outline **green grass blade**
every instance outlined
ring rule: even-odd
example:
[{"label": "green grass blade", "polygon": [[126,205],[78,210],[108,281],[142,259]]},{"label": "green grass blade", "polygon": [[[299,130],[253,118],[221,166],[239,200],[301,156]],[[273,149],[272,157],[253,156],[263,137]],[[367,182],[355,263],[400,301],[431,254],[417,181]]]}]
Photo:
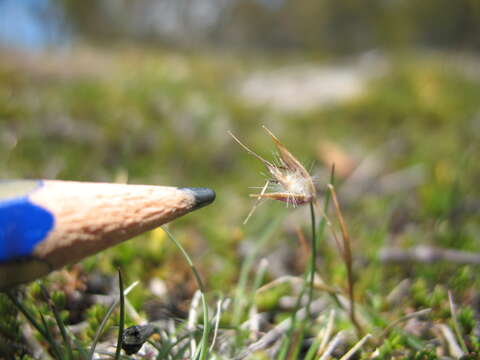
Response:
[{"label": "green grass blade", "polygon": [[215,320],[213,330],[213,338],[208,352],[212,352],[214,348],[218,333],[220,321],[222,313],[223,298],[221,298],[217,303],[217,309],[215,317],[214,316]]},{"label": "green grass blade", "polygon": [[[327,220],[325,216],[322,216],[322,217],[319,223],[318,230],[318,236],[316,240],[317,244],[316,243],[318,249],[319,246],[320,240],[324,238],[325,227],[327,224]],[[323,214],[327,214],[331,198],[331,195],[329,191],[325,191],[325,196],[323,210]],[[333,164],[331,169],[330,178],[329,184],[335,185],[335,165]]]},{"label": "green grass blade", "polygon": [[119,327],[118,332],[117,345],[115,355],[115,360],[119,360],[121,354],[123,338],[123,334],[125,321],[125,304],[124,287],[122,275],[122,274],[119,268],[118,273],[119,288],[120,300],[120,310]]},{"label": "green grass blade", "polygon": [[49,306],[54,316],[61,335],[67,351],[67,359],[72,360],[74,359],[71,344],[67,334],[66,328],[60,315],[48,292],[45,287],[41,285],[40,289],[45,300]]},{"label": "green grass blade", "polygon": [[235,289],[235,293],[233,309],[232,323],[236,328],[240,324],[242,313],[247,302],[245,296],[247,292],[247,286],[249,274],[254,264],[254,262],[260,251],[275,232],[282,218],[280,215],[274,219],[266,228],[260,236],[258,241],[255,247],[249,256],[245,260],[242,265],[240,272],[238,284]]},{"label": "green grass blade", "polygon": [[208,306],[206,300],[205,292],[205,288],[202,280],[199,273],[196,268],[187,252],[166,227],[162,227],[162,228],[168,236],[174,243],[181,252],[191,269],[193,273],[200,291],[202,300],[203,310],[203,325],[204,327],[201,342],[196,354],[192,357],[195,359],[200,358],[198,359],[204,360],[206,359],[209,351],[208,340],[210,329],[208,315]]},{"label": "green grass blade", "polygon": [[254,277],[252,290],[246,302],[245,310],[247,314],[248,313],[250,312],[255,303],[255,298],[256,292],[260,287],[265,277],[265,274],[267,269],[268,263],[266,259],[262,259],[259,264],[257,272],[255,273],[255,277]]},{"label": "green grass blade", "polygon": [[71,334],[71,337],[74,343],[75,343],[76,349],[80,354],[80,359],[87,359],[88,357],[88,353],[84,346],[76,337]]},{"label": "green grass blade", "polygon": [[294,339],[295,340],[293,349],[291,349],[289,358],[292,359],[298,359],[300,354],[301,348],[305,335],[306,330],[308,326],[309,319],[308,315],[299,325],[299,329]]},{"label": "green grass blade", "polygon": [[[107,322],[113,312],[115,308],[118,304],[120,300],[121,299],[117,299],[113,301],[104,317],[96,333],[92,343],[88,357],[89,360],[93,360],[95,349],[100,337]],[[138,284],[138,280],[131,285],[124,291],[124,295],[128,295],[128,293]]]},{"label": "green grass blade", "polygon": [[47,339],[48,335],[46,334],[46,330],[42,328],[42,327],[35,319],[28,309],[20,302],[17,299],[11,292],[7,292],[6,295],[19,310],[35,328],[42,336],[43,338]]},{"label": "green grass blade", "polygon": [[58,345],[51,334],[48,329],[48,325],[44,316],[40,311],[39,314],[43,325],[46,330],[46,335],[47,335],[46,339],[49,344],[50,344],[52,352],[55,354],[56,359],[60,360],[64,359],[62,351],[59,349]]},{"label": "green grass blade", "polygon": [[[302,288],[296,302],[295,307],[290,317],[291,319],[291,324],[281,348],[280,355],[278,358],[282,360],[286,358],[290,350],[291,343],[293,338],[293,336],[297,327],[297,315],[299,312],[301,305],[301,301],[304,295],[306,290],[307,290],[306,281],[303,281]],[[307,317],[302,321],[307,321],[308,317]]]},{"label": "green grass blade", "polygon": [[34,317],[26,307],[20,302],[17,299],[11,292],[7,292],[7,296],[12,302],[27,319],[30,323],[41,335],[49,344],[53,352],[54,352],[58,359],[62,359],[63,358],[59,352],[58,348],[51,335],[48,329],[48,327],[42,313],[39,313],[42,321],[42,326],[37,322]]},{"label": "green grass blade", "polygon": [[310,259],[311,261],[309,270],[307,270],[309,273],[309,287],[307,307],[307,313],[310,318],[311,312],[311,303],[313,300],[314,285],[316,266],[317,243],[316,234],[316,227],[315,210],[314,203],[310,201],[311,228],[312,233],[311,236],[311,254]]},{"label": "green grass blade", "polygon": [[317,336],[309,348],[309,349],[304,359],[305,360],[313,360],[315,357],[320,345],[321,339],[321,338]]}]

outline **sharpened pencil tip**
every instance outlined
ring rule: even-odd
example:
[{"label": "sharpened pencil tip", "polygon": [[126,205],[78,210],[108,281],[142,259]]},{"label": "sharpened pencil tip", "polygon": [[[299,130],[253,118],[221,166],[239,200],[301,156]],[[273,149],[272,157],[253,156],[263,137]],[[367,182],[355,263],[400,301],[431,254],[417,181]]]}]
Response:
[{"label": "sharpened pencil tip", "polygon": [[194,208],[195,210],[205,206],[213,202],[214,201],[216,196],[215,191],[209,188],[192,188],[188,187],[190,188],[182,188],[182,190],[187,190],[193,193],[195,198],[195,204]]}]

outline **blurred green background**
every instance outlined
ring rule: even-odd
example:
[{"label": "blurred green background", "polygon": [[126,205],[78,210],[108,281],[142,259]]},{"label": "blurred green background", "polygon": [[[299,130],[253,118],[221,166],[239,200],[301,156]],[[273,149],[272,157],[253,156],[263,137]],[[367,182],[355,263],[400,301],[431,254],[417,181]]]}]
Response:
[{"label": "blurred green background", "polygon": [[[308,229],[308,215],[303,208],[292,210],[271,201],[261,205],[248,225],[241,225],[252,204],[249,187],[264,185],[263,165],[236,145],[226,133],[230,130],[261,155],[270,159],[274,145],[260,127],[268,126],[315,175],[321,195],[328,181],[330,164],[336,163],[338,189],[353,238],[361,289],[386,294],[404,277],[419,277],[432,287],[441,282],[473,296],[478,288],[477,266],[440,263],[403,267],[380,261],[380,250],[386,247],[405,248],[422,245],[470,251],[480,251],[480,165],[478,160],[480,133],[480,2],[473,0],[448,1],[270,0],[140,0],[134,1],[2,0],[0,6],[0,178],[37,178],[211,187],[217,191],[217,202],[174,223],[171,228],[192,254],[210,288],[228,292],[237,279],[240,263],[265,227],[276,219],[282,219],[264,254],[270,254],[271,277],[303,271],[297,248],[297,228]],[[84,261],[82,271],[108,273],[122,266],[128,282],[139,279],[146,283],[156,276],[189,298],[195,285],[187,268],[179,272],[180,256],[160,232],[152,232]],[[345,284],[345,274],[332,242],[326,240],[321,251],[323,269],[332,283]],[[149,294],[137,289],[133,302],[141,306]]]}]

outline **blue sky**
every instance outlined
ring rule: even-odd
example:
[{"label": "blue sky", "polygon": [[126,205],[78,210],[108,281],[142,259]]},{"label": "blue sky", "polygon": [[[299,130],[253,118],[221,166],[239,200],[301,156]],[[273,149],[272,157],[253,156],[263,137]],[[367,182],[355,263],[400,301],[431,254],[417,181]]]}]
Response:
[{"label": "blue sky", "polygon": [[54,6],[50,0],[0,0],[0,45],[4,46],[31,49],[39,49],[54,45],[65,43],[69,36],[60,10]]}]

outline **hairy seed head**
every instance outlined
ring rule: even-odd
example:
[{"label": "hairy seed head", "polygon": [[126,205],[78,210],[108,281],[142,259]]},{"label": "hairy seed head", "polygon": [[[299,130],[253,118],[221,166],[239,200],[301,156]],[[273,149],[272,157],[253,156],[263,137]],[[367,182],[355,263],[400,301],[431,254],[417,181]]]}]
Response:
[{"label": "hairy seed head", "polygon": [[[301,163],[296,159],[271,131],[264,126],[265,131],[270,135],[274,142],[278,153],[278,158],[276,162],[272,163],[266,160],[251,150],[230,132],[229,133],[232,138],[249,153],[259,159],[264,164],[272,178],[268,180],[267,185],[261,193],[257,194],[251,194],[250,196],[260,199],[272,199],[282,201],[295,206],[316,201],[316,190],[311,176]],[[272,189],[272,192],[264,192],[268,188]]]}]

